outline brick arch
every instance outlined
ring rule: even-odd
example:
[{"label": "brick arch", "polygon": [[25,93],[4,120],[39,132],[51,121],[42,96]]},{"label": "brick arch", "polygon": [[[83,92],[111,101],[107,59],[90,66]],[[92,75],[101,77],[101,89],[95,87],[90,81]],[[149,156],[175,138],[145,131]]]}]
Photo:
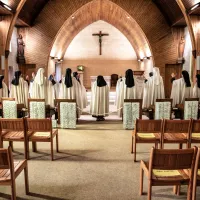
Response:
[{"label": "brick arch", "polygon": [[64,55],[69,45],[76,35],[82,30],[89,25],[99,20],[102,20],[112,25],[122,32],[127,38],[133,47],[135,51],[138,58],[142,58],[145,56],[152,56],[152,51],[149,42],[144,33],[138,24],[126,11],[121,8],[116,4],[108,0],[93,0],[80,8],[73,14],[68,18],[60,29],[55,38],[49,55],[55,57],[62,58]]}]

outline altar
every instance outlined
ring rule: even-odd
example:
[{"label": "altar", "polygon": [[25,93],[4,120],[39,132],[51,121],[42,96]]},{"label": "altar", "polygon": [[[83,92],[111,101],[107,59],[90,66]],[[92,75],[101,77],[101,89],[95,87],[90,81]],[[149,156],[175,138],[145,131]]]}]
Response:
[{"label": "altar", "polygon": [[[111,76],[103,76],[105,80],[107,83],[107,84],[109,87],[110,89],[111,83]],[[93,84],[96,80],[97,78],[97,76],[90,76],[91,82],[91,89]]]}]

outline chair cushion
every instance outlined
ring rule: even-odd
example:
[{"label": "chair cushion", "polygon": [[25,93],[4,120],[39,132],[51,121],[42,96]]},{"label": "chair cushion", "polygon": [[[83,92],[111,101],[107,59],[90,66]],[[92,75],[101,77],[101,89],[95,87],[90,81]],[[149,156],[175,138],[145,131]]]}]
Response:
[{"label": "chair cushion", "polygon": [[153,172],[154,175],[158,177],[167,177],[180,176],[181,175],[179,171],[177,170],[158,170],[154,169]]},{"label": "chair cushion", "polygon": [[200,133],[192,133],[192,138],[199,138],[200,140]]},{"label": "chair cushion", "polygon": [[155,135],[152,133],[138,133],[138,135],[137,133],[138,137],[143,138],[155,138]]}]

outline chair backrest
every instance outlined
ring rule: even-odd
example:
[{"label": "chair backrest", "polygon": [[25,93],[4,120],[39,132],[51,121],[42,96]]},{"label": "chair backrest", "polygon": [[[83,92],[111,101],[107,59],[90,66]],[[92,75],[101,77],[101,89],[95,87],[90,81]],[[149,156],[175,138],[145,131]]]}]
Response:
[{"label": "chair backrest", "polygon": [[17,118],[17,101],[16,103],[15,98],[2,98],[2,112],[3,118]]},{"label": "chair backrest", "polygon": [[193,120],[192,118],[191,129],[191,133],[200,133],[200,120]]},{"label": "chair backrest", "polygon": [[152,148],[150,156],[149,169],[151,173],[150,174],[150,178],[151,178],[153,170],[153,169],[160,170],[174,170],[187,169],[191,169],[191,176],[193,176],[197,149],[195,146],[194,148],[188,149],[156,149]]},{"label": "chair backrest", "polygon": [[0,148],[0,169],[10,169],[9,154],[8,149],[4,149]]},{"label": "chair backrest", "polygon": [[186,98],[184,104],[184,119],[189,119],[193,118],[194,119],[198,119],[198,112],[199,98]]},{"label": "chair backrest", "polygon": [[191,120],[164,120],[163,129],[163,133],[189,133],[190,130]]},{"label": "chair backrest", "polygon": [[154,119],[171,119],[172,108],[172,104],[173,100],[171,99],[156,99],[155,106],[155,112]]},{"label": "chair backrest", "polygon": [[35,119],[25,118],[26,125],[27,131],[34,132],[52,132],[52,120],[50,119]]},{"label": "chair backrest", "polygon": [[25,131],[25,127],[24,118],[13,119],[1,118],[0,121],[0,126],[2,130],[13,131]]},{"label": "chair backrest", "polygon": [[44,119],[45,117],[45,99],[28,99],[28,110],[30,117],[30,118],[35,119]]},{"label": "chair backrest", "polygon": [[136,122],[135,130],[138,132],[149,133],[155,133],[160,132],[162,131],[162,127],[163,121],[161,120],[147,120],[137,119]]},{"label": "chair backrest", "polygon": [[55,99],[55,105],[57,105],[58,115],[58,124],[60,124],[60,112],[61,114],[60,109],[60,103],[64,102],[71,103],[76,103],[76,100],[74,99]]}]

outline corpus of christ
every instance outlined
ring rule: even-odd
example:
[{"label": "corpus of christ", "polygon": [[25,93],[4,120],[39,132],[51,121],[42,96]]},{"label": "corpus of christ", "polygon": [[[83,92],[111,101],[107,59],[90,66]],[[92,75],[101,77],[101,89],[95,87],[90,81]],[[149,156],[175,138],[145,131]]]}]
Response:
[{"label": "corpus of christ", "polygon": [[198,44],[200,32],[200,2],[193,0],[126,0],[122,1],[102,0],[81,1],[83,0],[65,1],[0,0],[0,136],[0,199],[32,199],[37,200],[41,199],[112,200],[160,200],[177,199],[198,200],[200,195],[200,58],[200,48]]}]

